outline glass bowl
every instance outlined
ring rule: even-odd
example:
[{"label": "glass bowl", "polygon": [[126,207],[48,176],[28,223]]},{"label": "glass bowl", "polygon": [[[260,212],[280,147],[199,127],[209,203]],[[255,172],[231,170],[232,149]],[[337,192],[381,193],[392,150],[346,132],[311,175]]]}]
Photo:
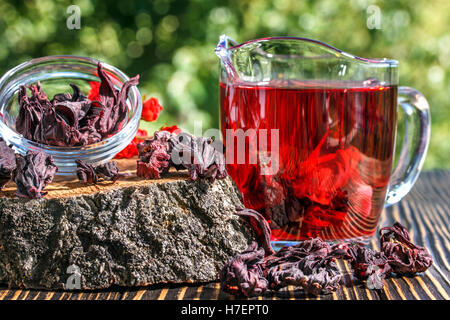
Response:
[{"label": "glass bowl", "polygon": [[[132,86],[129,91],[127,101],[128,114],[122,129],[112,136],[97,143],[85,146],[67,147],[52,146],[39,143],[26,139],[15,130],[15,123],[19,110],[17,98],[18,90],[21,85],[28,85],[40,81],[43,90],[51,100],[55,93],[72,92],[69,84],[74,83],[80,86],[83,93],[87,95],[90,81],[101,81],[97,75],[97,66],[98,60],[85,57],[66,55],[62,56],[50,56],[33,59],[19,65],[5,73],[0,80],[0,135],[8,144],[12,144],[14,149],[21,154],[25,154],[28,150],[41,151],[53,157],[59,175],[71,175],[76,173],[76,165],[75,160],[79,159],[89,163],[97,164],[108,161],[129,144],[136,134],[138,128],[142,110],[142,102],[140,92],[136,86]],[[130,78],[120,70],[102,62],[103,68],[112,77],[114,86],[118,89]]]}]

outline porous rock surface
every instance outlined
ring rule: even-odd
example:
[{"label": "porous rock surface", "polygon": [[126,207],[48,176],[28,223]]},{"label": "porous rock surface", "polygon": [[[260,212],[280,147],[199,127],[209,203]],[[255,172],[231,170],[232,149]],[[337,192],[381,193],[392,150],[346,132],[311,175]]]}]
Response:
[{"label": "porous rock surface", "polygon": [[204,282],[215,280],[222,266],[233,256],[247,247],[253,237],[247,225],[234,214],[236,208],[242,206],[239,192],[230,178],[211,183],[202,180],[194,182],[182,179],[116,188],[90,194],[29,200],[13,197],[0,196],[0,282],[12,287],[55,289],[72,289],[68,283],[77,283],[69,278],[79,269],[81,289],[102,289],[112,285],[129,286],[139,286],[160,283]]}]

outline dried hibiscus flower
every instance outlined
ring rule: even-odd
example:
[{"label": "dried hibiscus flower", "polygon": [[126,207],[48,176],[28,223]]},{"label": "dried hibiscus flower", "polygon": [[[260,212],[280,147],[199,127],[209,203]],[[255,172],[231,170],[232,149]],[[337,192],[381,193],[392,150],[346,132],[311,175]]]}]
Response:
[{"label": "dried hibiscus flower", "polygon": [[388,260],[382,252],[378,252],[366,247],[359,243],[349,243],[345,244],[341,244],[337,249],[342,250],[342,258],[349,260],[351,264],[354,274],[358,279],[366,280],[366,286],[371,289],[382,289],[384,285],[383,279],[390,276],[392,270],[388,262]]},{"label": "dried hibiscus flower", "polygon": [[[91,90],[88,97],[84,96],[78,86],[71,84],[74,93],[64,93],[56,94],[51,101],[43,91],[39,83],[26,87],[22,85],[19,89],[18,97],[19,105],[19,112],[16,122],[16,130],[27,139],[43,144],[59,146],[83,146],[95,143],[114,134],[121,129],[127,115],[126,101],[130,87],[138,84],[139,75],[124,83],[120,91],[114,88],[112,77],[104,71],[102,65],[98,62],[98,73],[100,80],[98,94],[93,93],[96,82],[91,82]],[[31,91],[31,96],[27,96],[27,88]]]},{"label": "dried hibiscus flower", "polygon": [[84,183],[95,184],[99,181],[99,178],[104,178],[102,179],[111,181],[115,182],[118,179],[127,175],[119,173],[119,170],[115,161],[108,162],[100,165],[94,166],[85,162],[81,160],[76,160],[77,166],[77,175],[80,181]]},{"label": "dried hibiscus flower", "polygon": [[381,249],[388,261],[394,272],[401,275],[412,275],[419,272],[424,272],[432,265],[433,261],[432,256],[426,248],[413,244],[405,227],[397,222],[391,227],[385,227],[380,230],[380,241]]},{"label": "dried hibiscus flower", "polygon": [[6,143],[1,137],[0,140],[0,191],[11,179],[13,171],[16,167],[16,163],[15,154],[14,150],[9,146]]},{"label": "dried hibiscus flower", "polygon": [[[268,288],[275,290],[291,285],[303,287],[306,292],[313,294],[327,293],[335,290],[340,286],[341,274],[335,262],[335,258],[330,255],[330,246],[325,242],[317,238],[304,241],[292,247],[284,247],[278,252],[264,257],[265,249],[259,248],[255,242],[254,244],[242,254],[238,255],[229,262],[222,270],[220,279],[224,282],[226,291],[233,293],[230,287],[234,288],[234,293],[242,293],[242,284],[246,284],[246,288],[252,288],[251,293],[263,292]],[[248,285],[250,278],[252,283],[257,285]],[[259,290],[257,291],[253,290],[256,286]],[[243,293],[248,295],[248,291]]]},{"label": "dried hibiscus flower", "polygon": [[93,165],[84,162],[84,161],[80,160],[74,160],[77,164],[77,173],[78,179],[84,183],[95,184],[98,182],[98,176]]},{"label": "dried hibiscus flower", "polygon": [[181,133],[177,135],[167,131],[155,131],[153,139],[148,139],[138,144],[139,159],[137,162],[137,175],[148,179],[153,178],[159,178],[164,174],[168,172],[171,166],[175,167],[178,170],[183,169],[187,169],[190,175],[191,179],[195,181],[199,178],[204,178],[209,179],[212,183],[216,179],[224,179],[227,175],[224,154],[220,152],[214,147],[212,138],[198,137],[185,133]]},{"label": "dried hibiscus flower", "polygon": [[115,161],[111,161],[97,166],[95,168],[96,173],[101,176],[104,180],[112,181],[114,182],[118,180],[118,179],[122,177],[127,176],[127,174],[123,174],[119,173],[119,170],[116,162]]},{"label": "dried hibiscus flower", "polygon": [[19,114],[16,120],[16,130],[26,138],[41,143],[60,146],[72,146],[98,142],[100,140],[100,136],[94,134],[90,137],[91,128],[81,125],[84,117],[89,118],[95,110],[88,99],[80,93],[80,89],[75,85],[71,84],[74,91],[73,95],[69,94],[57,94],[51,102],[43,92],[38,81],[37,85],[30,85],[31,97],[27,96],[25,87],[21,86],[19,90]]},{"label": "dried hibiscus flower", "polygon": [[268,281],[263,277],[262,273],[261,264],[264,258],[265,252],[263,248],[258,248],[257,242],[253,242],[245,251],[237,255],[225,265],[220,274],[220,279],[223,285],[224,290],[233,294],[247,296],[260,295],[266,291],[268,286]]},{"label": "dried hibiscus flower", "polygon": [[16,153],[16,168],[13,172],[13,179],[17,186],[17,190],[16,195],[32,199],[40,199],[48,193],[42,190],[52,181],[54,176],[58,169],[54,164],[51,156],[47,156],[45,153],[41,152],[28,151],[25,156]]},{"label": "dried hibiscus flower", "polygon": [[198,137],[185,133],[181,133],[171,139],[172,147],[172,161],[177,167],[183,167],[187,169],[193,181],[197,180],[197,178],[207,178],[212,182],[216,179],[223,179],[227,176],[224,154],[215,148],[212,138],[206,137]]},{"label": "dried hibiscus flower", "polygon": [[155,179],[161,178],[161,174],[168,172],[170,165],[171,156],[170,155],[171,146],[170,141],[172,134],[166,131],[156,131],[152,139],[148,139],[143,142],[138,144],[137,147],[139,155],[139,159],[137,162],[137,174],[139,177],[143,177],[147,179]]},{"label": "dried hibiscus flower", "polygon": [[331,249],[328,243],[318,238],[303,241],[296,245],[283,247],[276,253],[266,258],[263,268],[269,282],[271,288],[277,290],[288,285],[301,286],[307,292],[316,295],[322,293],[328,293],[337,289],[340,285],[341,275],[332,255],[330,255]]},{"label": "dried hibiscus flower", "polygon": [[103,137],[107,137],[115,133],[121,129],[127,115],[127,107],[126,102],[129,89],[133,86],[137,85],[139,81],[139,75],[135,76],[124,83],[120,91],[114,88],[113,82],[111,76],[104,71],[100,61],[98,64],[98,74],[101,80],[99,91],[100,102],[104,107],[103,115],[99,118],[98,131]]},{"label": "dried hibiscus flower", "polygon": [[267,277],[271,288],[276,290],[289,285],[300,286],[308,293],[315,295],[326,293],[337,290],[340,286],[342,276],[333,257],[323,257],[319,255],[308,255],[308,256],[301,258],[294,262],[287,262],[278,264],[270,268],[267,272]]},{"label": "dried hibiscus flower", "polygon": [[[396,223],[392,226],[380,229],[382,251],[378,252],[366,247],[361,243],[353,242],[343,242],[331,246],[326,242],[318,238],[313,238],[300,242],[293,246],[285,246],[277,252],[268,255],[266,250],[257,247],[256,243],[246,252],[259,253],[261,259],[263,252],[267,253],[263,261],[244,259],[232,260],[222,269],[221,280],[228,279],[233,279],[234,283],[248,283],[235,275],[239,272],[229,270],[239,270],[248,277],[248,270],[258,270],[258,283],[262,283],[269,289],[278,290],[288,285],[299,286],[309,293],[316,295],[333,291],[339,288],[342,277],[342,273],[335,262],[336,259],[346,259],[350,261],[354,275],[358,278],[366,281],[367,289],[382,289],[384,285],[383,280],[391,275],[392,271],[401,274],[409,275],[426,270],[432,263],[432,257],[425,248],[412,244],[406,229],[400,223]],[[251,225],[257,233],[262,233],[265,224],[258,220],[261,218],[252,211],[240,211],[248,214],[240,214],[245,218],[254,220]],[[228,292],[234,292],[228,288]],[[237,290],[238,294],[243,290]]]},{"label": "dried hibiscus flower", "polygon": [[280,264],[288,262],[298,262],[299,260],[312,255],[317,256],[324,257],[328,256],[331,251],[330,247],[328,243],[318,238],[312,238],[291,246],[286,246],[280,249],[279,251],[272,255],[267,257],[264,263],[266,268],[271,268]]}]

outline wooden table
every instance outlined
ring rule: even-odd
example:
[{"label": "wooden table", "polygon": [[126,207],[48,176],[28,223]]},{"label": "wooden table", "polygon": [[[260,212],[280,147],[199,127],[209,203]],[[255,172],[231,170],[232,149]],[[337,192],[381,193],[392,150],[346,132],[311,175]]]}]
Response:
[{"label": "wooden table", "polygon": [[[434,261],[433,266],[424,273],[411,278],[393,278],[386,280],[384,290],[368,290],[359,282],[348,274],[344,275],[344,283],[340,289],[332,294],[316,297],[305,295],[303,290],[291,287],[275,293],[269,293],[253,299],[316,299],[325,300],[336,299],[340,300],[355,299],[371,300],[386,299],[443,299],[448,300],[450,295],[450,284],[449,280],[450,272],[449,260],[450,252],[450,213],[450,172],[423,172],[416,185],[410,194],[400,203],[383,211],[379,226],[391,225],[395,221],[399,221],[407,227],[414,242],[421,245],[425,245],[432,253]],[[77,292],[27,290],[10,290],[5,287],[0,287],[0,300],[127,300],[134,300],[157,299],[163,300],[184,299],[233,299],[233,297],[222,291],[219,283],[208,283],[201,285],[163,285],[139,288],[114,288],[109,290]],[[379,249],[378,238],[374,237],[370,244],[374,249]],[[349,271],[349,265],[339,262],[344,270]]]}]

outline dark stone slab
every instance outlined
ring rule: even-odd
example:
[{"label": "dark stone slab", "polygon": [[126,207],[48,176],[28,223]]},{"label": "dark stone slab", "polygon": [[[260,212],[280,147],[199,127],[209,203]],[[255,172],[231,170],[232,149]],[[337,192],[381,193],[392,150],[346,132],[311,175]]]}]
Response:
[{"label": "dark stone slab", "polygon": [[192,182],[185,179],[175,179],[159,182],[114,188],[90,194],[27,200],[14,197],[0,197],[0,282],[12,287],[55,289],[72,289],[79,279],[80,289],[96,289],[107,288],[112,285],[129,286],[139,286],[160,283],[204,282],[216,280],[218,273],[227,260],[247,247],[253,237],[247,226],[234,214],[236,207],[242,207],[240,195],[230,178],[212,184],[202,181]]}]

